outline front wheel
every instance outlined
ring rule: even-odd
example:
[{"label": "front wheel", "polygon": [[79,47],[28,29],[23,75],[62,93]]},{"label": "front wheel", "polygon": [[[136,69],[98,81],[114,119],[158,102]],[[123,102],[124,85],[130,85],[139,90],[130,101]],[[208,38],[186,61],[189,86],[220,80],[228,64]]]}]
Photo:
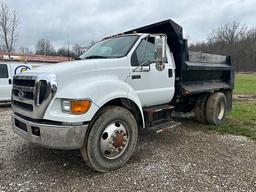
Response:
[{"label": "front wheel", "polygon": [[138,128],[137,123],[135,118],[130,111],[124,108],[116,106],[108,106],[100,112],[100,115],[92,126],[83,147],[81,149],[81,153],[84,159],[90,167],[100,172],[107,172],[119,168],[125,164],[129,160],[133,153],[136,147],[138,135]]}]

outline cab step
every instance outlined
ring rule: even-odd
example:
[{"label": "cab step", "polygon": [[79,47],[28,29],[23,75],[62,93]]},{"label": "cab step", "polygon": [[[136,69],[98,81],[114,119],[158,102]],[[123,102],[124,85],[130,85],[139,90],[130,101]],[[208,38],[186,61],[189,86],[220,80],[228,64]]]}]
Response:
[{"label": "cab step", "polygon": [[150,127],[167,122],[169,122],[171,117],[171,114],[173,110],[174,106],[173,106],[169,104],[163,104],[165,105],[160,105],[149,107],[143,108],[143,112],[144,114],[146,127]]},{"label": "cab step", "polygon": [[162,105],[158,105],[150,107],[147,107],[143,108],[143,111],[146,111],[154,113],[154,112],[158,112],[164,110],[172,109],[175,107],[172,105],[168,104],[164,104]]},{"label": "cab step", "polygon": [[180,122],[170,121],[168,122],[167,122],[155,125],[151,127],[149,127],[146,129],[157,133],[166,132],[170,131],[173,127],[174,128],[182,124]]}]

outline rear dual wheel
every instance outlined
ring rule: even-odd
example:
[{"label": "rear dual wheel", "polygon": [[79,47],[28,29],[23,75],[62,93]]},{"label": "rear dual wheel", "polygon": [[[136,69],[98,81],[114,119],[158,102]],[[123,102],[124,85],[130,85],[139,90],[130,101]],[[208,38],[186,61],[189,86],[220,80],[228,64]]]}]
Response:
[{"label": "rear dual wheel", "polygon": [[195,116],[196,120],[200,122],[201,123],[206,123],[206,105],[208,97],[208,95],[204,95],[204,96],[198,98],[196,102],[195,112]]},{"label": "rear dual wheel", "polygon": [[138,128],[136,120],[130,111],[124,108],[116,106],[108,106],[101,111],[98,117],[92,126],[85,141],[84,145],[81,149],[81,153],[84,159],[90,167],[100,172],[107,172],[121,167],[129,160],[133,153],[136,147],[138,135]]},{"label": "rear dual wheel", "polygon": [[225,120],[227,108],[227,103],[225,94],[221,92],[217,92],[212,94],[203,96],[197,99],[197,101],[195,109],[195,116],[198,121],[202,123],[207,123],[213,125],[218,125],[222,123]]},{"label": "rear dual wheel", "polygon": [[227,103],[225,94],[221,92],[218,92],[211,94],[208,99],[206,105],[206,119],[208,123],[213,125],[217,125],[221,124],[225,120],[227,109]]}]

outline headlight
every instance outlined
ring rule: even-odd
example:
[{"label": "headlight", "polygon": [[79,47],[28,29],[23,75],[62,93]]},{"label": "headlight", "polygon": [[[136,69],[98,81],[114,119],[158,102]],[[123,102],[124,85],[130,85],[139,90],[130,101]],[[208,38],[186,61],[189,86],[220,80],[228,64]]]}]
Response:
[{"label": "headlight", "polygon": [[63,99],[62,102],[62,111],[67,113],[80,114],[84,113],[88,111],[91,105],[91,100],[85,99],[87,100],[75,100]]}]

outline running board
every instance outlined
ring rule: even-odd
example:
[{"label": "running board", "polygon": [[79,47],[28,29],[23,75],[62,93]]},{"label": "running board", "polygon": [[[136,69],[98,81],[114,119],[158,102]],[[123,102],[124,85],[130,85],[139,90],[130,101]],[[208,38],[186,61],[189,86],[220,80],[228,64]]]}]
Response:
[{"label": "running board", "polygon": [[164,123],[162,123],[157,125],[151,126],[153,127],[149,127],[146,129],[157,133],[166,132],[167,132],[173,128],[177,127],[177,126],[182,124],[180,122],[171,121]]}]

